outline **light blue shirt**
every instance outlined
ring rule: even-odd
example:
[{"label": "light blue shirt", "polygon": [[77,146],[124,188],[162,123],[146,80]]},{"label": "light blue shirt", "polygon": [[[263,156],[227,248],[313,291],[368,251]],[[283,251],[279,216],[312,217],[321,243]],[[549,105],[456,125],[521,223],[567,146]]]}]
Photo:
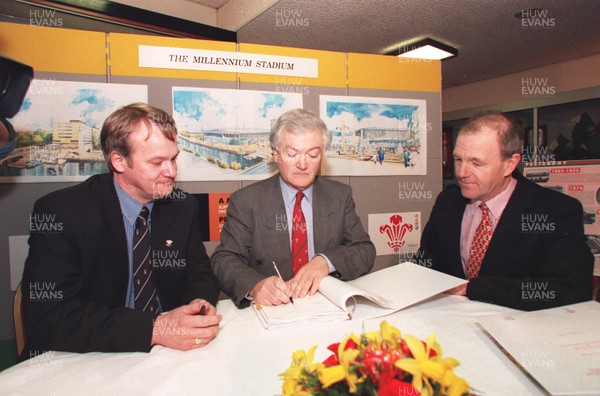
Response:
[{"label": "light blue shirt", "polygon": [[[337,270],[326,256],[320,253],[315,254],[314,232],[313,221],[313,187],[312,185],[303,192],[305,196],[301,203],[302,211],[306,221],[308,245],[308,253],[309,261],[316,255],[322,256],[326,261],[328,265],[330,273]],[[297,190],[288,185],[280,178],[279,180],[285,207],[290,241],[290,245],[291,247],[293,210],[295,205]]]},{"label": "light blue shirt", "polygon": [[128,258],[129,278],[125,307],[128,308],[134,309],[135,305],[134,300],[133,260],[133,238],[137,217],[144,206],[148,208],[149,212],[148,225],[150,232],[152,223],[151,218],[153,202],[144,205],[140,203],[127,194],[119,185],[113,177],[113,181],[119,201],[121,210],[123,216],[125,232],[127,241]]}]

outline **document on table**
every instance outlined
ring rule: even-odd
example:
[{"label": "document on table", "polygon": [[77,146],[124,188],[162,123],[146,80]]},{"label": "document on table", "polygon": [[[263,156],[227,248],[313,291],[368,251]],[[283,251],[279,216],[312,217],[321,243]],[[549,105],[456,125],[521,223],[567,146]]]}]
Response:
[{"label": "document on table", "polygon": [[263,326],[270,328],[317,323],[327,323],[353,319],[364,320],[391,314],[447,290],[465,283],[466,280],[455,277],[411,263],[402,263],[366,275],[352,281],[344,282],[332,277],[326,277],[321,281],[319,292],[312,296],[294,299],[294,304],[286,304],[272,307],[252,304]]},{"label": "document on table", "polygon": [[514,362],[524,371],[534,378],[538,385],[552,395],[598,395],[600,391],[600,303],[592,301],[539,311],[483,317],[479,319],[479,326],[500,348]]}]

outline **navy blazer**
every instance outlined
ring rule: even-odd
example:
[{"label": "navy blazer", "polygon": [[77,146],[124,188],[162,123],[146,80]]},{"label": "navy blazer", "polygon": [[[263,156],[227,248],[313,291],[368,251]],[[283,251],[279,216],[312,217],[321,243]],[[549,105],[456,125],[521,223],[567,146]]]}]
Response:
[{"label": "navy blazer", "polygon": [[[592,299],[593,256],[585,242],[582,218],[582,205],[575,199],[559,192],[539,186],[516,172],[512,175],[517,179],[517,185],[497,225],[484,258],[478,277],[470,280],[467,289],[467,296],[472,299],[524,310],[536,310],[585,301]],[[450,186],[439,194],[429,220],[424,230],[417,259],[421,264],[454,276],[465,278],[460,255],[461,221],[468,200],[463,197],[458,186]]]},{"label": "navy blazer", "polygon": [[[91,177],[81,184],[48,194],[35,203],[29,242],[29,255],[26,261],[22,285],[27,343],[20,359],[26,359],[47,350],[82,352],[150,351],[154,314],[125,308],[129,276],[128,256],[123,218],[111,173]],[[218,299],[219,288],[200,236],[197,201],[182,190],[175,190],[170,199],[155,201],[152,213],[151,241],[156,285],[163,311],[171,310],[196,298],[203,298],[215,305]]]}]

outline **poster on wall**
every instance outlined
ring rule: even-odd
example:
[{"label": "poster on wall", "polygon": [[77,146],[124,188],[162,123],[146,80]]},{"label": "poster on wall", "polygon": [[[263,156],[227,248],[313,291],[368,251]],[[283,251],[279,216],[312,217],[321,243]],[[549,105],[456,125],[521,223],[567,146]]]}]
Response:
[{"label": "poster on wall", "polygon": [[325,122],[332,135],[332,141],[324,158],[321,171],[323,175],[338,176],[410,175],[425,175],[427,170],[427,135],[428,125],[426,117],[426,100],[362,97],[320,96],[320,116]]},{"label": "poster on wall", "polygon": [[368,219],[368,232],[371,239],[376,248],[377,256],[397,254],[401,257],[400,262],[410,261],[413,256],[417,254],[420,244],[422,223],[421,218],[421,212],[403,212],[399,213],[391,213],[369,214]]},{"label": "poster on wall", "polygon": [[220,234],[227,218],[227,209],[231,193],[201,193],[199,194],[192,194],[196,199],[199,205],[198,220],[200,225],[200,229],[203,241],[220,241]]},{"label": "poster on wall", "polygon": [[600,160],[591,160],[589,161],[567,161],[539,163],[526,163],[524,169],[524,176],[528,179],[544,187],[556,190],[573,197],[579,200],[583,207],[583,221],[585,234],[600,236]]},{"label": "poster on wall", "polygon": [[8,183],[21,182],[38,182],[83,181],[91,175],[108,172],[100,147],[100,133],[103,122],[111,113],[120,107],[135,102],[147,102],[147,85],[114,84],[61,81],[50,79],[33,79],[19,113],[10,120],[17,134],[15,150],[0,162],[0,182]]},{"label": "poster on wall", "polygon": [[289,110],[303,107],[302,94],[224,89],[213,89],[173,87],[173,115],[179,130],[178,142],[180,148],[178,181],[199,180],[257,180],[267,178],[276,172],[277,168],[272,156],[269,140],[270,128],[280,115]]}]

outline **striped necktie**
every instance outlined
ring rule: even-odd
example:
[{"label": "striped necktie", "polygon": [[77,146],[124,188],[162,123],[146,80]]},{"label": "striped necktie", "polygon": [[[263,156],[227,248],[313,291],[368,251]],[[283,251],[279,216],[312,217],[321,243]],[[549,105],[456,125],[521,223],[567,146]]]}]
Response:
[{"label": "striped necktie", "polygon": [[135,305],[135,309],[141,311],[149,311],[155,313],[158,311],[156,294],[156,290],[153,278],[153,274],[150,255],[151,247],[150,234],[148,224],[149,210],[145,205],[140,212],[137,219],[133,239],[133,256]]}]

